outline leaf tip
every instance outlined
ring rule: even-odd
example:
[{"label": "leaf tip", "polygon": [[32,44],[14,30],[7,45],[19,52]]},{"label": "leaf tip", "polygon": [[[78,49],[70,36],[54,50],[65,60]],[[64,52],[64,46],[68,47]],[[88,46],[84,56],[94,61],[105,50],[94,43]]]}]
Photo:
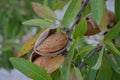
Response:
[{"label": "leaf tip", "polygon": [[15,57],[10,57],[9,60],[11,63]]}]

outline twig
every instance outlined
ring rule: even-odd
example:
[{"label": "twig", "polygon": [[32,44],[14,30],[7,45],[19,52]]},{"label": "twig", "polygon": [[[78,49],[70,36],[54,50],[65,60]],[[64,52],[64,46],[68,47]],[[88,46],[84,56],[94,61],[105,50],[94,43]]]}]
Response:
[{"label": "twig", "polygon": [[[89,1],[90,0],[83,0],[82,3],[80,10],[75,20],[70,28],[66,30],[68,32],[68,36],[70,41],[72,40],[71,37],[72,32],[74,27],[75,27],[76,23],[77,25],[78,23],[81,19],[82,13]],[[99,45],[91,52],[90,53],[88,56],[88,58],[91,58],[98,52],[102,49],[102,46]],[[80,63],[77,67],[81,69],[86,63],[85,61],[84,61]]]},{"label": "twig", "polygon": [[[101,51],[102,47],[103,46],[99,45],[91,52],[90,53],[88,56],[88,58],[92,58],[97,52]],[[86,62],[84,61],[80,63],[77,67],[80,69],[85,65],[86,65]]]},{"label": "twig", "polygon": [[80,21],[82,13],[84,9],[89,1],[90,0],[83,0],[82,3],[80,10],[76,18],[71,27],[67,30],[68,34],[68,36],[70,39],[71,41],[71,37],[72,31],[76,24],[78,24],[79,20]]}]

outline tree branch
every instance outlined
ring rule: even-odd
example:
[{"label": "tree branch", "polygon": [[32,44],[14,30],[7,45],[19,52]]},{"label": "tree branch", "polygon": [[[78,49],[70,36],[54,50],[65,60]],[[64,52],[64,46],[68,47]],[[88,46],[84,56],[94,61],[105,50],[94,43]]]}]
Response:
[{"label": "tree branch", "polygon": [[82,14],[82,13],[89,1],[90,0],[83,0],[82,3],[80,10],[76,18],[71,27],[67,30],[68,34],[68,36],[71,40],[71,37],[72,31],[76,24],[78,24],[79,20],[80,21]]},{"label": "tree branch", "polygon": [[[98,45],[93,51],[92,50],[88,56],[88,58],[92,58],[97,52],[101,51],[102,47],[101,45]],[[80,69],[85,65],[86,65],[86,62],[84,61],[80,63],[77,67]]]},{"label": "tree branch", "polygon": [[[80,10],[75,20],[70,28],[66,30],[68,33],[69,40],[72,40],[71,37],[72,32],[74,27],[75,27],[76,23],[77,25],[78,23],[81,19],[82,13],[89,1],[90,0],[83,0],[82,3]],[[88,56],[88,58],[91,58],[98,52],[103,48],[101,47],[103,46],[99,45],[91,52],[90,53]],[[84,61],[80,63],[77,67],[80,69],[87,63]]]}]

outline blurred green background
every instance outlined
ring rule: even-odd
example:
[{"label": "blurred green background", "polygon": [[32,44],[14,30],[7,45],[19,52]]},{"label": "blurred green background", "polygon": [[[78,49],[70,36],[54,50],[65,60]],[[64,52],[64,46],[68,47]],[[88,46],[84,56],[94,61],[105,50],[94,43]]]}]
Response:
[{"label": "blurred green background", "polygon": [[69,0],[0,0],[0,67],[4,67],[7,70],[11,70],[13,67],[9,61],[9,57],[15,56],[18,52],[23,44],[28,40],[34,35],[35,35],[37,31],[39,31],[40,28],[39,27],[31,26],[26,26],[21,23],[24,21],[38,17],[34,12],[31,5],[31,2],[38,2],[44,4],[48,6],[52,9],[54,10],[62,8],[68,1]]}]

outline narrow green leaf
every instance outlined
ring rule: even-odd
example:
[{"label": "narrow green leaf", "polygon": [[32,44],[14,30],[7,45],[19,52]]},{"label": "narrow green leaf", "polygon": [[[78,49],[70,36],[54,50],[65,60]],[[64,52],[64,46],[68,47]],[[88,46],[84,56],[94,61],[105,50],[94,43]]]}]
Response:
[{"label": "narrow green leaf", "polygon": [[[67,59],[66,60],[60,69],[61,73],[61,79],[59,80],[70,80],[70,76],[71,62],[72,60],[74,55],[74,51],[76,47],[77,46],[80,39],[78,37],[72,44],[69,50]],[[67,76],[67,77],[66,78],[66,76]]]},{"label": "narrow green leaf", "polygon": [[33,48],[36,41],[42,32],[46,30],[48,28],[44,28],[41,30],[40,31],[34,38],[30,40],[26,43],[25,43],[21,49],[18,54],[18,57],[22,56],[26,54],[31,50],[33,49],[31,48]]},{"label": "narrow green leaf", "polygon": [[46,20],[42,19],[30,19],[32,20],[24,21],[23,24],[33,26],[49,26],[53,24],[53,23],[50,22]]},{"label": "narrow green leaf", "polygon": [[60,80],[60,70],[58,69],[51,74],[52,80]]},{"label": "narrow green leaf", "polygon": [[87,30],[87,23],[85,19],[80,19],[82,20],[78,23],[73,31],[73,38],[75,39],[79,37],[79,38],[83,37]]},{"label": "narrow green leaf", "polygon": [[120,66],[120,56],[116,55],[118,54],[113,54],[116,61],[119,66]]},{"label": "narrow green leaf", "polygon": [[115,13],[117,21],[120,21],[120,0],[115,0]]},{"label": "narrow green leaf", "polygon": [[13,69],[13,67],[9,60],[10,57],[14,57],[14,53],[12,51],[8,50],[5,51],[4,50],[1,56],[1,63],[2,67],[5,67],[3,68],[9,71],[12,69]]},{"label": "narrow green leaf", "polygon": [[104,40],[111,40],[115,38],[115,36],[116,38],[120,31],[120,21],[114,26],[113,27],[105,36]]},{"label": "narrow green leaf", "polygon": [[70,26],[74,21],[80,9],[82,0],[72,0],[67,10],[66,11],[62,21],[62,24],[66,27],[70,27]]},{"label": "narrow green leaf", "polygon": [[120,52],[115,46],[112,42],[108,41],[106,41],[105,44],[108,50],[112,51],[111,52],[120,56]]},{"label": "narrow green leaf", "polygon": [[84,17],[90,13],[91,13],[90,5],[86,5],[86,7],[85,7],[83,12],[82,13],[82,17]]},{"label": "narrow green leaf", "polygon": [[83,57],[82,58],[87,56],[95,47],[96,46],[94,46],[89,45],[81,48],[80,49],[76,55],[75,54],[75,59],[79,56]]},{"label": "narrow green leaf", "polygon": [[94,18],[98,25],[100,22],[101,22],[103,14],[103,12],[104,0],[90,0],[90,5],[92,13]]},{"label": "narrow green leaf", "polygon": [[104,32],[105,31],[107,30],[107,26],[109,22],[108,21],[108,12],[105,1],[104,0],[103,7],[103,11],[102,18],[100,22],[101,23],[97,25],[100,25],[98,26],[100,30]]},{"label": "narrow green leaf", "polygon": [[68,54],[69,62],[71,62],[73,58],[75,49],[76,48],[78,44],[80,39],[78,37],[73,43],[70,48]]},{"label": "narrow green leaf", "polygon": [[114,71],[113,71],[112,75],[112,79],[110,80],[119,80],[120,78],[120,74],[119,74]]},{"label": "narrow green leaf", "polygon": [[119,74],[120,74],[120,68],[118,64],[114,61],[112,60],[112,56],[111,58],[106,52],[105,57],[107,61],[108,61],[110,65],[113,69],[113,70]]},{"label": "narrow green leaf", "polygon": [[63,63],[63,64],[60,68],[61,75],[60,76],[60,80],[70,80],[70,74],[71,64],[67,58],[67,61]]},{"label": "narrow green leaf", "polygon": [[97,72],[96,70],[92,69],[90,71],[89,79],[87,80],[95,80],[95,79]]},{"label": "narrow green leaf", "polygon": [[71,75],[73,80],[75,79],[76,80],[83,80],[83,78],[80,71],[77,67],[74,67],[72,70],[72,74]]},{"label": "narrow green leaf", "polygon": [[104,47],[103,47],[99,55],[98,59],[96,63],[92,68],[92,69],[97,70],[101,67],[102,62],[102,58],[104,51]]},{"label": "narrow green leaf", "polygon": [[96,78],[96,80],[111,80],[112,74],[112,70],[111,66],[110,66],[108,61],[104,58],[103,57],[103,62],[101,67],[98,72]]},{"label": "narrow green leaf", "polygon": [[28,76],[28,77],[33,79],[34,80],[53,80],[51,78],[46,72],[43,68],[39,67],[36,65],[24,59],[20,58],[10,58],[10,60],[14,67],[24,74],[24,75]]},{"label": "narrow green leaf", "polygon": [[54,5],[52,9],[54,10],[61,9],[70,1],[68,0],[62,0],[64,1],[60,1],[57,5],[56,3],[55,6]]},{"label": "narrow green leaf", "polygon": [[[89,57],[84,58],[85,62],[91,67],[92,70],[92,68],[96,63],[98,59],[99,55],[97,51],[96,54],[91,58],[87,58]],[[93,49],[92,51],[94,51]]]},{"label": "narrow green leaf", "polygon": [[56,14],[48,7],[39,3],[33,2],[32,1],[32,6],[34,11],[35,11],[37,15],[43,18],[48,19],[56,20]]},{"label": "narrow green leaf", "polygon": [[92,68],[96,63],[98,59],[99,55],[100,54],[96,54],[90,59],[91,58],[86,58],[85,61],[88,65],[90,67],[87,78],[86,80],[95,80],[97,73],[98,70],[92,69]]}]

